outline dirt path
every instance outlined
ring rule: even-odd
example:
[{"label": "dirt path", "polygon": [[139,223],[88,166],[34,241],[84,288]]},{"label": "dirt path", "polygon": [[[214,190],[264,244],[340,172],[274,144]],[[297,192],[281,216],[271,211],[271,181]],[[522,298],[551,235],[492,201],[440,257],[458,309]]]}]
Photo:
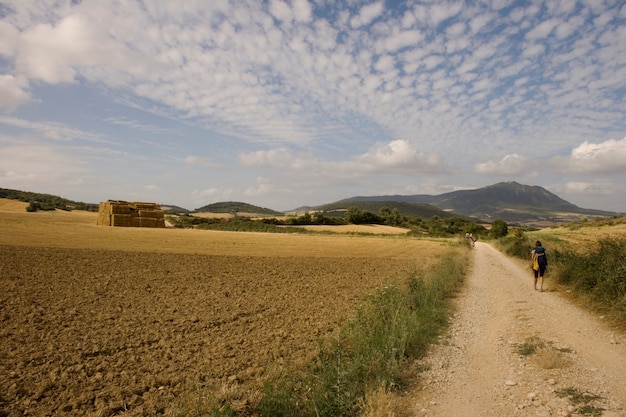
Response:
[{"label": "dirt path", "polygon": [[553,416],[602,415],[606,417],[626,417],[626,340],[623,335],[613,331],[598,318],[594,317],[560,297],[559,293],[550,291],[551,280],[546,281],[547,292],[540,292],[533,289],[531,272],[485,243],[476,243],[474,264],[469,274],[466,288],[459,298],[459,308],[449,332],[425,359],[422,368],[427,369],[422,375],[419,393],[412,398],[414,410],[412,415],[433,417],[472,416]]}]

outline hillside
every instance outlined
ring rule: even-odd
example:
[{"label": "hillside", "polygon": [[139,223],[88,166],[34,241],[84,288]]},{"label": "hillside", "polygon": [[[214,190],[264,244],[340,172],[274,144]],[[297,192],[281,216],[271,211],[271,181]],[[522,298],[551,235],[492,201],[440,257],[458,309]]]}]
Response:
[{"label": "hillside", "polygon": [[514,223],[527,224],[557,223],[574,221],[582,217],[611,216],[618,213],[605,211],[581,208],[564,200],[542,187],[523,185],[516,182],[503,182],[473,190],[463,190],[437,195],[420,195],[355,197],[338,202],[345,205],[355,202],[390,201],[429,204],[443,210],[478,219],[488,222],[499,219]]},{"label": "hillside", "polygon": [[323,210],[327,216],[344,216],[346,210],[351,207],[355,207],[362,211],[368,211],[372,213],[379,213],[381,208],[386,207],[392,210],[396,209],[400,214],[411,217],[417,217],[423,219],[429,219],[435,216],[442,218],[458,217],[456,213],[448,212],[429,204],[416,203],[388,200],[370,200],[349,199],[316,207],[312,210]]},{"label": "hillside", "polygon": [[4,198],[29,203],[32,210],[53,210],[57,209],[64,210],[75,210],[98,211],[98,204],[85,203],[81,202],[77,202],[53,195],[40,193],[29,192],[17,190],[0,188],[0,198]]},{"label": "hillside", "polygon": [[283,213],[266,208],[256,206],[241,202],[234,202],[220,202],[207,205],[192,211],[195,213],[201,213],[205,212],[216,213],[251,213],[260,215],[275,216],[282,216]]}]

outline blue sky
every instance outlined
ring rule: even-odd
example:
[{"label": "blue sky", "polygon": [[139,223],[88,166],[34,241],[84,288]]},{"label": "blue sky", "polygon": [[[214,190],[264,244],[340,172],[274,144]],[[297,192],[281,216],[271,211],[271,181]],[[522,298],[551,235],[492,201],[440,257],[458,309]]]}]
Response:
[{"label": "blue sky", "polygon": [[542,186],[580,207],[626,212],[626,5],[623,0],[477,1],[191,0],[0,0],[0,187],[53,194],[92,204],[109,199],[158,202],[193,209],[218,201],[241,201],[277,210],[322,204],[357,195],[435,194],[511,181]]}]

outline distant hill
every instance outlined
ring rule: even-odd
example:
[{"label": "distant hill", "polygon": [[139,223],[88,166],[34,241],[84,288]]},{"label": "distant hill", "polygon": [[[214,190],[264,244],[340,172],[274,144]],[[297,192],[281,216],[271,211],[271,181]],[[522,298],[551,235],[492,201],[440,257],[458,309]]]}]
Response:
[{"label": "distant hill", "polygon": [[396,209],[402,215],[424,219],[429,219],[436,215],[441,218],[464,217],[454,213],[448,212],[429,204],[417,203],[389,200],[364,199],[357,197],[355,198],[342,200],[337,202],[311,208],[309,211],[317,211],[321,210],[330,216],[344,216],[347,209],[351,207],[355,207],[362,211],[368,211],[377,215],[382,207],[386,207],[391,210]]},{"label": "distant hill", "polygon": [[75,210],[98,211],[98,204],[78,202],[70,200],[60,197],[48,194],[29,192],[17,190],[0,188],[0,198],[10,199],[30,203],[30,207],[33,209],[44,210],[53,210],[57,209],[64,210]]},{"label": "distant hill", "polygon": [[619,214],[614,212],[581,208],[564,200],[540,186],[533,186],[523,185],[516,182],[503,182],[473,190],[463,190],[437,195],[389,195],[365,197],[355,197],[344,200],[338,203],[349,204],[353,202],[392,201],[411,203],[429,204],[447,212],[449,211],[461,215],[475,218],[488,222],[499,219],[514,223],[531,224],[569,222],[587,216],[594,216],[603,217]]},{"label": "distant hill", "polygon": [[193,211],[195,213],[201,213],[205,212],[214,213],[250,213],[269,216],[283,216],[283,213],[266,208],[264,208],[241,202],[219,202],[204,206]]},{"label": "distant hill", "polygon": [[188,214],[190,211],[187,209],[183,208],[179,206],[168,204],[160,204],[162,210],[168,214],[179,214],[183,213]]}]

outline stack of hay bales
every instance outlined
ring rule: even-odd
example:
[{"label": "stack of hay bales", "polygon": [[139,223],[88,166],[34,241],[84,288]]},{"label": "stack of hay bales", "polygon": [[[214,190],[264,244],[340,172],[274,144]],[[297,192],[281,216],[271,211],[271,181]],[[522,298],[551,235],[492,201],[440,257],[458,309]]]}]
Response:
[{"label": "stack of hay bales", "polygon": [[109,200],[99,204],[98,220],[97,225],[129,227],[140,227],[165,228],[164,214],[159,204],[154,203],[138,202],[129,202],[117,200]]}]

